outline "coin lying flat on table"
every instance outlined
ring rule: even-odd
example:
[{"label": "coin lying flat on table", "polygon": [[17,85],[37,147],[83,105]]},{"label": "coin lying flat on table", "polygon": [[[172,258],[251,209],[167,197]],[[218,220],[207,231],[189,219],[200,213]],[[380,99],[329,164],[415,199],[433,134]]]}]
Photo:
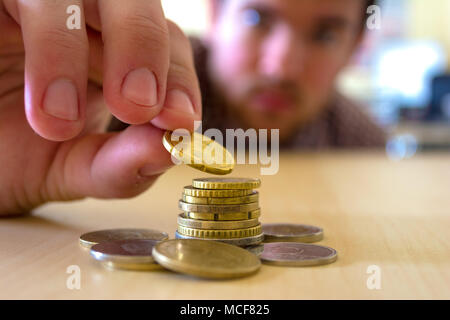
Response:
[{"label": "coin lying flat on table", "polygon": [[185,186],[183,192],[184,195],[198,197],[212,197],[216,198],[229,197],[239,197],[249,195],[253,193],[253,189],[223,189],[225,190],[201,189],[195,188],[192,186]]},{"label": "coin lying flat on table", "polygon": [[252,219],[229,221],[219,221],[197,220],[184,217],[184,214],[179,214],[178,219],[178,225],[181,226],[200,229],[213,229],[218,230],[216,229],[222,230],[239,229],[248,228],[256,226],[259,224],[259,220],[256,218]]},{"label": "coin lying flat on table", "polygon": [[144,239],[151,240],[159,240],[159,241],[168,239],[168,234],[160,231],[148,229],[106,229],[108,230],[103,230],[86,233],[80,236],[79,241],[82,246],[88,248],[98,243],[109,241],[122,240]]},{"label": "coin lying flat on table", "polygon": [[323,239],[323,229],[319,227],[309,225],[299,224],[263,224],[262,229],[265,236],[265,242],[299,242],[308,243],[315,242],[319,241]]},{"label": "coin lying flat on table", "polygon": [[212,239],[195,237],[191,236],[188,236],[181,234],[177,231],[175,233],[175,238],[178,239],[194,239],[208,241],[216,241],[242,247],[254,245],[261,244],[264,239],[264,235],[262,233],[258,235],[249,237],[239,238],[217,239],[219,238]]},{"label": "coin lying flat on table", "polygon": [[184,136],[171,131],[166,131],[163,137],[163,144],[164,146],[174,158],[196,169],[209,173],[221,175],[229,174],[234,169],[234,158],[227,149],[217,142],[197,132],[192,133],[188,136]]},{"label": "coin lying flat on table", "polygon": [[198,178],[193,180],[191,185],[195,188],[206,189],[254,189],[260,187],[261,182],[259,179],[245,178]]},{"label": "coin lying flat on table", "polygon": [[207,213],[189,212],[185,212],[184,215],[187,218],[199,220],[212,221],[234,221],[243,220],[254,219],[259,217],[261,213],[260,208],[252,211],[247,212],[227,213]]},{"label": "coin lying flat on table", "polygon": [[135,240],[123,240],[104,242],[93,245],[90,251],[92,257],[100,262],[107,267],[119,269],[138,270],[151,270],[161,268],[155,261],[152,255],[153,247],[161,241],[153,240],[133,239]]},{"label": "coin lying flat on table", "polygon": [[261,234],[261,226],[259,223],[257,226],[248,228],[228,230],[202,229],[192,228],[181,226],[179,225],[177,230],[179,234],[189,236],[208,239],[229,239],[249,237],[255,236]]},{"label": "coin lying flat on table", "polygon": [[272,265],[287,266],[313,266],[327,264],[331,263],[337,260],[337,251],[328,247],[310,244],[290,242],[273,242],[273,243],[264,243],[264,250],[260,257],[263,263]]},{"label": "coin lying flat on table", "polygon": [[257,244],[259,245],[256,245],[246,246],[242,248],[254,254],[259,257],[262,253],[264,249],[264,244]]},{"label": "coin lying flat on table", "polygon": [[219,279],[236,278],[246,276],[254,273],[260,268],[261,264],[260,260],[253,254],[241,248],[223,243],[198,240],[186,240],[178,239],[161,242],[154,247],[153,252],[153,256],[157,262],[166,268],[173,271],[204,278]]},{"label": "coin lying flat on table", "polygon": [[181,200],[179,202],[179,208],[184,211],[188,212],[209,213],[230,213],[247,212],[255,210],[259,208],[259,203],[256,202],[244,204],[220,205],[211,205],[195,204],[187,203]]}]

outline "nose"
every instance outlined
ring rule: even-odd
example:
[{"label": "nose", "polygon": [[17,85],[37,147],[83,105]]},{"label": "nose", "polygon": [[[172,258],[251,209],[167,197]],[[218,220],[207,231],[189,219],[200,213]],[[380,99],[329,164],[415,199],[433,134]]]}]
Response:
[{"label": "nose", "polygon": [[300,39],[287,27],[279,27],[270,34],[263,42],[261,48],[259,64],[260,70],[265,76],[281,80],[292,81],[298,78],[303,68],[304,53],[303,46]]}]

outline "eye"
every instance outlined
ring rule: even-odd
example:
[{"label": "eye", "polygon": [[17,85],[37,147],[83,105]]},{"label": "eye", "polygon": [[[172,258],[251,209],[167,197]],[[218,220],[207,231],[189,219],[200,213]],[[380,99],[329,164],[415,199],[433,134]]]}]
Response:
[{"label": "eye", "polygon": [[243,22],[246,26],[252,27],[265,28],[269,28],[271,23],[272,17],[270,13],[264,10],[252,8],[248,8],[242,12],[242,16]]},{"label": "eye", "polygon": [[243,22],[248,26],[256,26],[260,24],[261,20],[261,16],[259,12],[257,10],[253,9],[245,9],[247,10],[243,11]]},{"label": "eye", "polygon": [[313,41],[324,44],[331,44],[335,43],[338,39],[338,35],[337,34],[334,30],[328,29],[324,29],[320,30],[313,35]]}]

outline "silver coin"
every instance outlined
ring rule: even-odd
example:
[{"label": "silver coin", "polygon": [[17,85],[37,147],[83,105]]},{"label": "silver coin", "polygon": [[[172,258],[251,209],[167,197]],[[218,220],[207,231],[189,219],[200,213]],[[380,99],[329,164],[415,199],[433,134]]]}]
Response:
[{"label": "silver coin", "polygon": [[263,263],[267,264],[285,266],[311,266],[327,264],[331,263],[337,260],[337,254],[336,250],[328,247],[310,244],[291,242],[274,242],[264,244],[264,250],[260,257]]},{"label": "silver coin", "polygon": [[315,226],[302,224],[283,224],[263,224],[262,227],[263,232],[265,235],[265,242],[297,242],[308,243],[315,242],[319,241],[323,239],[323,229]]},{"label": "silver coin", "polygon": [[175,238],[178,239],[196,239],[210,241],[217,241],[226,243],[231,244],[242,247],[247,246],[261,244],[264,239],[264,235],[262,234],[250,237],[231,239],[208,239],[189,236],[186,236],[181,234],[176,231],[175,234]]},{"label": "silver coin", "polygon": [[246,204],[236,205],[209,205],[193,204],[187,203],[181,200],[179,202],[179,208],[185,212],[208,213],[232,213],[247,212],[255,210],[259,208],[259,203],[255,202]]},{"label": "silver coin", "polygon": [[130,229],[112,229],[102,230],[86,233],[80,236],[79,241],[82,246],[89,248],[95,244],[109,241],[124,240],[140,239],[155,240],[164,240],[168,239],[168,234],[157,230],[147,229]]},{"label": "silver coin", "polygon": [[161,241],[156,240],[134,239],[132,240],[119,240],[99,243],[92,246],[90,252],[91,256],[96,260],[102,262],[107,267],[120,269],[139,270],[150,270],[160,268],[160,267],[155,261],[152,255],[153,247]]}]

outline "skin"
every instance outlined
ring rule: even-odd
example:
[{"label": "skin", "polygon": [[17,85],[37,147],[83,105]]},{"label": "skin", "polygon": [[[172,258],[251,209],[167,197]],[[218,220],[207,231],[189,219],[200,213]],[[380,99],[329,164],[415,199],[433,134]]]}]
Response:
[{"label": "skin", "polygon": [[[161,141],[164,131],[182,127],[192,130],[194,120],[201,120],[201,100],[189,42],[178,27],[165,19],[160,2],[156,0],[75,0],[70,3],[80,6],[84,18],[80,30],[69,30],[66,26],[68,4],[63,1],[45,0],[0,0],[0,106],[0,215],[11,215],[27,212],[45,202],[80,199],[87,196],[101,198],[122,198],[136,196],[153,184],[159,175],[172,166],[170,155],[163,147]],[[105,133],[112,114],[121,120],[132,125],[121,133]],[[51,84],[60,79],[57,90],[50,91]],[[141,78],[127,78],[135,69]],[[148,79],[151,73],[155,79],[152,86]],[[49,107],[56,108],[57,113],[48,113]]]},{"label": "skin", "polygon": [[286,140],[300,127],[316,118],[326,106],[335,85],[336,76],[347,63],[361,39],[364,8],[361,0],[224,0],[212,2],[212,28],[206,40],[211,50],[211,55],[209,68],[211,77],[226,99],[229,110],[243,128],[257,128],[280,129],[280,141]]}]

